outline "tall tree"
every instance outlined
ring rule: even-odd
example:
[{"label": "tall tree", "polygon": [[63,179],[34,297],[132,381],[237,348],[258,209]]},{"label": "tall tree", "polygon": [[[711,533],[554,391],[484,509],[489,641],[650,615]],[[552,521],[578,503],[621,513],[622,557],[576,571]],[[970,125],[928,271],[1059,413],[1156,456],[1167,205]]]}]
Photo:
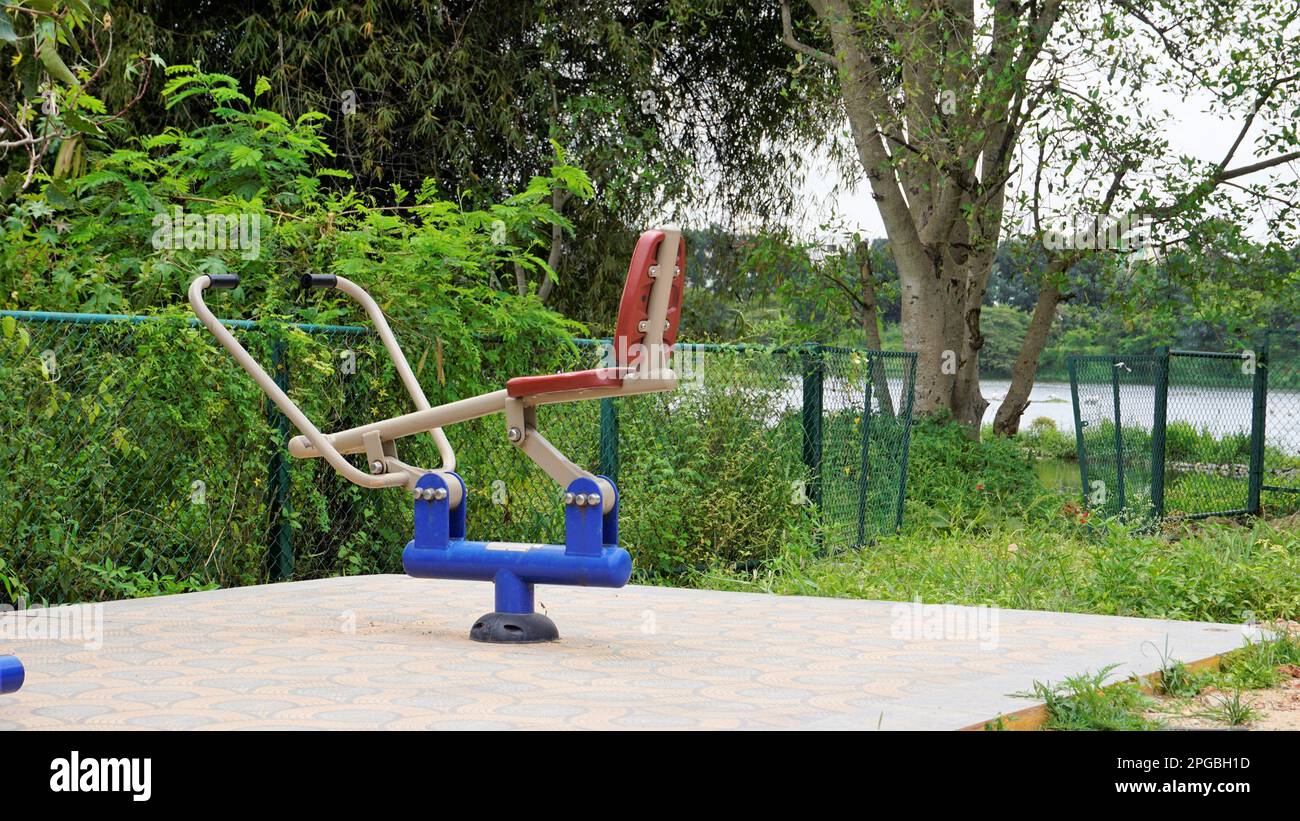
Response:
[{"label": "tall tree", "polygon": [[[905,344],[919,353],[916,406],[922,412],[949,411],[975,435],[987,405],[979,390],[980,313],[999,240],[1021,226],[1041,240],[1053,237],[1046,217],[1072,217],[1106,226],[1125,217],[1151,218],[1155,242],[1194,241],[1209,218],[1243,221],[1250,206],[1277,199],[1274,228],[1282,229],[1293,215],[1295,186],[1284,182],[1244,184],[1249,178],[1299,158],[1293,116],[1300,43],[1296,36],[1297,2],[1266,0],[1095,2],[1088,0],[882,0],[808,0],[815,17],[801,26],[783,3],[783,41],[804,59],[822,66],[839,90],[854,149],[883,220],[899,270],[903,302],[902,327]],[[1002,433],[1014,432],[1032,386],[1038,359],[1075,265],[1091,255],[1126,249],[1092,239],[1053,251],[996,427]],[[1236,138],[1223,156],[1207,160],[1179,155],[1163,135],[1174,117],[1148,108],[1140,95],[1156,89],[1182,99],[1210,99],[1221,116],[1235,119]],[[1248,137],[1264,159],[1239,164],[1237,155]],[[1224,192],[1239,185],[1246,198],[1233,200]]]}]

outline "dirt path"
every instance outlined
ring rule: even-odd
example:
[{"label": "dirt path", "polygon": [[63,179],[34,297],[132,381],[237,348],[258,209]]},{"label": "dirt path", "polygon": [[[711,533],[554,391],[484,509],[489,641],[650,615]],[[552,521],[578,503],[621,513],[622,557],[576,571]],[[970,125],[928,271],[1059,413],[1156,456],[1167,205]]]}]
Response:
[{"label": "dirt path", "polygon": [[[1288,676],[1277,688],[1242,691],[1241,702],[1248,705],[1255,711],[1255,718],[1239,726],[1251,730],[1281,730],[1300,731],[1300,666],[1290,665],[1278,669]],[[1212,688],[1208,688],[1196,697],[1189,699],[1158,697],[1159,707],[1145,713],[1148,719],[1163,722],[1165,728],[1173,730],[1212,729],[1223,729],[1229,726],[1222,718],[1222,706],[1233,698],[1234,693]]]}]

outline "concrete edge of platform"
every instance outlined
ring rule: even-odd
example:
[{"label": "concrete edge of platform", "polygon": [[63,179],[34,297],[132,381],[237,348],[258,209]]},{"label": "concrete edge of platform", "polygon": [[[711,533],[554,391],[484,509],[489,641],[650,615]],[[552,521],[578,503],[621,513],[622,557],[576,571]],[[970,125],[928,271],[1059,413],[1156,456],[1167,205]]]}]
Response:
[{"label": "concrete edge of platform", "polygon": [[[1045,703],[1039,703],[1029,707],[959,728],[958,732],[985,731],[1038,731],[1043,730],[1049,718],[1048,711]],[[1161,670],[1149,674],[1117,679],[1102,689],[1108,689],[1137,678],[1142,692],[1150,694],[1154,692],[1156,686],[1163,678]],[[1196,673],[1219,668],[1223,657],[1233,651],[1227,651],[1185,664],[1188,670]]]}]

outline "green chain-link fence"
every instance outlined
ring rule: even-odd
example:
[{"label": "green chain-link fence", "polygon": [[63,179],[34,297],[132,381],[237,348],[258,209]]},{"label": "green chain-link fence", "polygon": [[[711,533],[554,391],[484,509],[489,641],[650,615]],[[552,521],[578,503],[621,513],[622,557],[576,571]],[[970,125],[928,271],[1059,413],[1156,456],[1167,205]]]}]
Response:
[{"label": "green chain-link fence", "polygon": [[[400,572],[400,553],[411,532],[410,500],[404,492],[364,490],[338,477],[323,461],[288,458],[284,444],[296,432],[201,326],[182,319],[4,312],[0,317],[0,533],[0,583],[6,598],[71,601],[354,573]],[[682,386],[673,393],[541,407],[538,428],[576,463],[615,478],[621,491],[621,535],[642,573],[670,573],[710,563],[744,564],[768,559],[794,539],[817,537],[828,550],[864,544],[901,524],[915,355],[811,346],[788,348],[680,344],[674,355]],[[363,328],[231,322],[238,336],[322,430],[337,430],[409,411],[411,406],[378,339]],[[563,542],[563,522],[557,487],[505,439],[503,420],[494,416],[447,428],[469,491],[470,538]],[[440,342],[400,326],[396,333],[434,403],[469,394],[455,383],[467,373],[463,363],[444,362]],[[580,339],[573,347],[536,352],[532,374],[593,367],[605,353],[601,342]],[[484,342],[474,364],[476,382],[493,390],[510,377],[502,343]],[[396,443],[405,462],[430,466],[439,463],[431,438],[423,434]]]},{"label": "green chain-link fence", "polygon": [[1293,363],[1271,364],[1266,349],[1228,353],[1161,349],[1150,355],[1074,356],[1069,362],[1077,448],[1086,504],[1092,510],[1109,515],[1122,514],[1145,519],[1184,518],[1290,512],[1300,508],[1300,372]]}]

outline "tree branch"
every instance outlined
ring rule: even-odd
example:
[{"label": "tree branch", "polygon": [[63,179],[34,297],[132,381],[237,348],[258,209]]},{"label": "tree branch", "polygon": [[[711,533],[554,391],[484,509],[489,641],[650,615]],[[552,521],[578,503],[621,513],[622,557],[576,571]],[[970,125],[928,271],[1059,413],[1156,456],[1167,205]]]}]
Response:
[{"label": "tree branch", "polygon": [[836,68],[840,68],[840,62],[833,55],[798,41],[794,34],[790,9],[787,2],[782,2],[780,11],[782,27],[782,41],[791,48],[797,52]]},{"label": "tree branch", "polygon": [[1300,79],[1300,73],[1276,78],[1261,90],[1254,104],[1227,153],[1218,165],[1220,172],[1227,167],[1253,124],[1259,112],[1270,97],[1279,87],[1287,83]]},{"label": "tree branch", "polygon": [[1167,219],[1187,209],[1222,184],[1238,178],[1300,159],[1300,151],[1293,151],[1282,155],[1230,170],[1221,170],[1193,189],[1186,197],[1147,212],[1154,219]]}]

